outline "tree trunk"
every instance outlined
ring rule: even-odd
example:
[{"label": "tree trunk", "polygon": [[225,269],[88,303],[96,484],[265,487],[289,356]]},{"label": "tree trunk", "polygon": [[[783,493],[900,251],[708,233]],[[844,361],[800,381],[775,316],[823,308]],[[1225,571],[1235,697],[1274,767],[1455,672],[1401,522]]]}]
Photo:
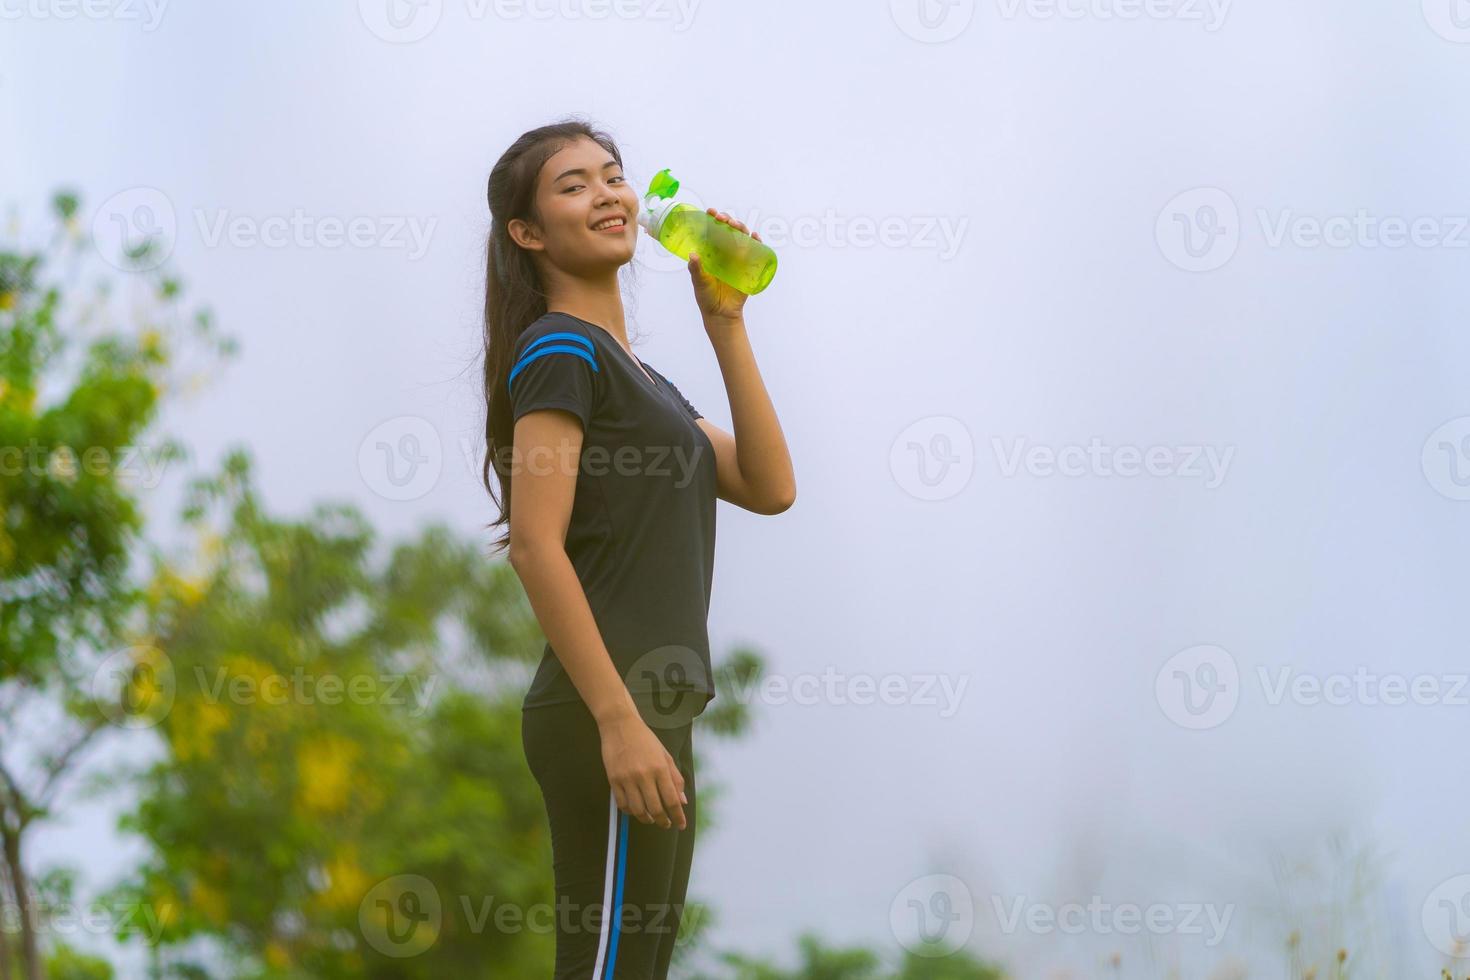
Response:
[{"label": "tree trunk", "polygon": [[3,829],[5,858],[9,873],[15,902],[20,914],[22,966],[26,980],[44,980],[43,969],[38,949],[34,915],[35,911],[31,904],[27,880],[21,863],[20,832],[7,827]]},{"label": "tree trunk", "polygon": [[[5,931],[3,921],[0,921],[0,980],[13,980],[12,961],[12,951],[8,935]],[[13,900],[9,882],[9,878],[4,862],[0,860],[0,904],[9,905]],[[4,815],[0,815],[2,821]]]}]

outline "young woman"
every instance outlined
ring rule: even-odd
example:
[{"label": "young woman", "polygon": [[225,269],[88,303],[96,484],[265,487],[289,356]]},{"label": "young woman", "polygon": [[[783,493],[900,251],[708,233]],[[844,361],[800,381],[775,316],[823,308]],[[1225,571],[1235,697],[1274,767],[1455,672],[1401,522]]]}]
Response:
[{"label": "young woman", "polygon": [[[612,138],[580,121],[570,120],[526,132],[499,158],[489,177],[490,230],[485,311],[486,487],[494,465],[499,486],[508,553],[548,642],[522,706],[522,746],[547,808],[553,852],[557,980],[661,980],[666,977],[677,937],[693,852],[696,799],[691,738],[694,719],[715,695],[707,632],[717,497],[758,514],[777,515],[792,505],[796,492],[791,456],[753,356],[743,317],[745,295],[703,272],[696,253],[689,261],[694,301],[723,375],[735,432],[730,434],[704,419],[669,379],[634,355],[628,340],[617,273],[634,256],[639,202]],[[745,232],[745,225],[711,208],[716,217]]]}]

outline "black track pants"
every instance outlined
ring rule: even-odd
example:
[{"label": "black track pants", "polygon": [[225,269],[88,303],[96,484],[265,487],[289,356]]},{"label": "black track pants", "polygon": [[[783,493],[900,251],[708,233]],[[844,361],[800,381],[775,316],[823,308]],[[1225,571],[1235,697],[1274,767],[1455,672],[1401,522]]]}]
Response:
[{"label": "black track pants", "polygon": [[[584,702],[579,701],[533,707],[522,710],[522,744],[531,772],[539,783],[549,818],[553,854],[556,948],[554,980],[665,980],[677,938],[693,854],[696,796],[692,754],[692,720],[677,726],[650,724],[684,777],[686,829],[644,823],[618,809],[602,761],[600,732]],[[619,909],[619,915],[604,915],[603,909]]]}]

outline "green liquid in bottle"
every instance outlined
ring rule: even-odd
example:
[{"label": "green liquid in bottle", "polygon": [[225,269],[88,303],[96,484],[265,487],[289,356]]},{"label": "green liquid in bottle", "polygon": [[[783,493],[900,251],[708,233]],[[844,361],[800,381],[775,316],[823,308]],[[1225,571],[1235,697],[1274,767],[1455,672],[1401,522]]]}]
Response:
[{"label": "green liquid in bottle", "polygon": [[704,271],[748,295],[759,293],[769,284],[776,272],[778,258],[770,247],[692,205],[676,204],[663,219],[658,240],[664,247],[687,262],[691,252],[697,252]]}]

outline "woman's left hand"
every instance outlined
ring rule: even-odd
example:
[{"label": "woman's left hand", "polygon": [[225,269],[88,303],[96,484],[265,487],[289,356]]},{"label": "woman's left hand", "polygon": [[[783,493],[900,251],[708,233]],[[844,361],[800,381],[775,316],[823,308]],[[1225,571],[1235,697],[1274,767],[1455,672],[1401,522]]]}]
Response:
[{"label": "woman's left hand", "polygon": [[[704,320],[739,320],[743,315],[743,307],[748,295],[705,272],[697,253],[691,253],[688,264],[697,304]],[[707,207],[707,212],[719,220],[759,241],[760,233],[750,232],[744,223],[731,217],[728,213]]]}]

